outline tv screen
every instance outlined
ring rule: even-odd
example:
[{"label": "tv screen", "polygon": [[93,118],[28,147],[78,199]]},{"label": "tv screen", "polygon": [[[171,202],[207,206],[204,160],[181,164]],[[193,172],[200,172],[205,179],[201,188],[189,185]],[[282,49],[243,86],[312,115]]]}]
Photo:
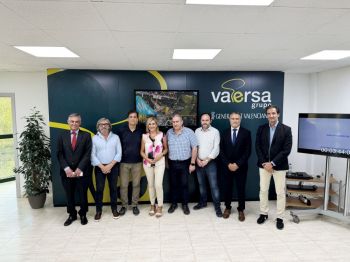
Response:
[{"label": "tv screen", "polygon": [[305,153],[324,155],[347,158],[350,158],[350,114],[315,114],[299,113],[298,138],[298,152]]},{"label": "tv screen", "polygon": [[166,127],[172,126],[172,116],[175,114],[180,114],[182,117],[184,122],[184,126],[189,127],[197,127],[198,103],[198,91],[192,90],[181,90],[177,91],[173,90],[135,90],[135,97],[136,109],[139,114],[139,118],[140,122],[145,123],[148,116],[156,116],[158,121],[159,126]]}]

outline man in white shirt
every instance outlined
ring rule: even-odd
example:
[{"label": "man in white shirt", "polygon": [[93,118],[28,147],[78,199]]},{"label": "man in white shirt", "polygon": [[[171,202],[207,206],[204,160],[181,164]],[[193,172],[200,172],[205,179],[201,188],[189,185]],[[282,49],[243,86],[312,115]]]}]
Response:
[{"label": "man in white shirt", "polygon": [[200,196],[200,200],[198,204],[194,206],[194,210],[198,210],[207,206],[207,196],[206,183],[205,176],[208,179],[211,191],[214,206],[217,217],[222,217],[222,213],[220,205],[220,197],[218,185],[217,180],[217,168],[215,160],[219,154],[220,148],[220,135],[219,131],[215,128],[211,126],[211,115],[208,113],[203,113],[201,116],[201,127],[196,129],[195,134],[199,144],[198,151],[198,155],[196,161],[198,167],[197,170],[197,176],[199,184]]},{"label": "man in white shirt", "polygon": [[92,147],[91,160],[92,164],[95,168],[96,186],[96,210],[95,221],[99,221],[102,215],[103,195],[105,183],[107,177],[109,186],[111,207],[113,216],[114,219],[118,219],[120,215],[117,210],[117,181],[119,170],[119,162],[121,161],[122,151],[119,136],[111,132],[112,127],[110,121],[106,118],[102,118],[98,120],[96,127],[98,132],[92,139]]}]

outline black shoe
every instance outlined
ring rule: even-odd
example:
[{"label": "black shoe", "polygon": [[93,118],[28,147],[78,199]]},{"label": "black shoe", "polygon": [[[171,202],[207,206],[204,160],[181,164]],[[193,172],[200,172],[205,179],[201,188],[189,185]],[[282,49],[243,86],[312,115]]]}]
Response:
[{"label": "black shoe", "polygon": [[140,212],[137,206],[135,206],[131,209],[133,209],[133,214],[135,215],[139,215]]},{"label": "black shoe", "polygon": [[73,221],[77,220],[77,219],[76,215],[75,217],[73,216],[69,216],[65,222],[64,221],[64,226],[70,226],[68,225],[72,224]]},{"label": "black shoe", "polygon": [[80,216],[81,223],[82,225],[86,225],[88,222],[86,215],[82,215],[84,216]]},{"label": "black shoe", "polygon": [[266,215],[260,214],[259,218],[257,220],[258,225],[259,224],[263,224],[268,218],[268,216]]},{"label": "black shoe", "polygon": [[197,210],[207,207],[207,204],[206,204],[199,203],[192,208],[195,210]]},{"label": "black shoe", "polygon": [[113,218],[113,219],[117,219],[120,218],[120,213],[116,210],[112,210]]},{"label": "black shoe", "polygon": [[176,205],[178,204],[171,204],[171,205],[168,210],[168,213],[172,213],[176,210],[174,209],[177,209],[178,206]]},{"label": "black shoe", "polygon": [[185,215],[189,215],[190,213],[190,212],[189,208],[187,204],[183,204],[182,207],[183,211]]},{"label": "black shoe", "polygon": [[126,212],[126,207],[122,206],[124,207],[121,207],[121,209],[119,211],[120,216],[123,216]]},{"label": "black shoe", "polygon": [[94,219],[96,222],[99,222],[101,218],[102,212],[98,211],[99,212],[96,212]]},{"label": "black shoe", "polygon": [[277,229],[282,230],[284,227],[283,219],[277,218],[276,225]]},{"label": "black shoe", "polygon": [[218,208],[214,211],[216,212],[216,216],[220,218],[224,216],[223,215],[221,208]]}]

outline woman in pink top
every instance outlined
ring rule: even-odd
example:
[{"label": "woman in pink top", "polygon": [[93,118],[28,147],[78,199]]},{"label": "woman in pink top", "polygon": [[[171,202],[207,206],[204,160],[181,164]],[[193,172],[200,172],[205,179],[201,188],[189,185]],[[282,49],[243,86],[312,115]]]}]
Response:
[{"label": "woman in pink top", "polygon": [[[164,132],[159,131],[157,119],[154,117],[149,117],[146,123],[146,127],[147,133],[143,134],[140,153],[143,158],[143,165],[147,179],[151,205],[149,215],[158,217],[162,216],[163,198],[163,179],[165,167],[165,156],[168,151],[168,147],[166,138],[163,133]],[[155,202],[156,198],[157,198],[158,205],[156,209]]]}]

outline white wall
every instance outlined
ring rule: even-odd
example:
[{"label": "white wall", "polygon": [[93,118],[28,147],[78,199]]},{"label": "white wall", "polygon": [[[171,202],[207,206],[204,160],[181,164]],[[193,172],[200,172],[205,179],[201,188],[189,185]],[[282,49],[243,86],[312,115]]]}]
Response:
[{"label": "white wall", "polygon": [[[350,98],[350,67],[332,70],[316,74],[314,74],[314,77],[317,78],[317,92],[315,97],[317,102],[315,112],[320,113],[350,113],[350,108],[349,104]],[[335,175],[333,176],[338,180],[342,180],[345,184],[346,166],[346,159],[333,157],[332,156],[330,164],[330,173]],[[325,157],[318,156],[314,158],[314,170],[317,170],[319,172],[324,172],[325,164]]]},{"label": "white wall", "polygon": [[315,103],[313,98],[314,96],[314,88],[312,84],[312,80],[309,74],[291,74],[285,73],[284,94],[283,119],[283,123],[291,127],[292,129],[293,140],[293,144],[292,151],[289,157],[289,161],[292,165],[293,171],[305,171],[312,174],[313,170],[311,164],[310,164],[312,157],[311,155],[303,154],[297,152],[298,124],[298,113],[307,113],[312,111]]},{"label": "white wall", "polygon": [[[48,123],[48,105],[47,82],[47,75],[46,70],[42,72],[0,72],[0,93],[13,93],[15,96],[15,102],[16,124],[17,133],[19,133],[24,129],[25,123],[23,117],[29,114],[32,107],[36,106],[37,109],[41,111],[47,123]],[[17,178],[18,188],[23,188],[23,181],[22,177]],[[46,132],[49,133],[49,129],[47,126]],[[23,189],[21,193],[23,195]]]}]

